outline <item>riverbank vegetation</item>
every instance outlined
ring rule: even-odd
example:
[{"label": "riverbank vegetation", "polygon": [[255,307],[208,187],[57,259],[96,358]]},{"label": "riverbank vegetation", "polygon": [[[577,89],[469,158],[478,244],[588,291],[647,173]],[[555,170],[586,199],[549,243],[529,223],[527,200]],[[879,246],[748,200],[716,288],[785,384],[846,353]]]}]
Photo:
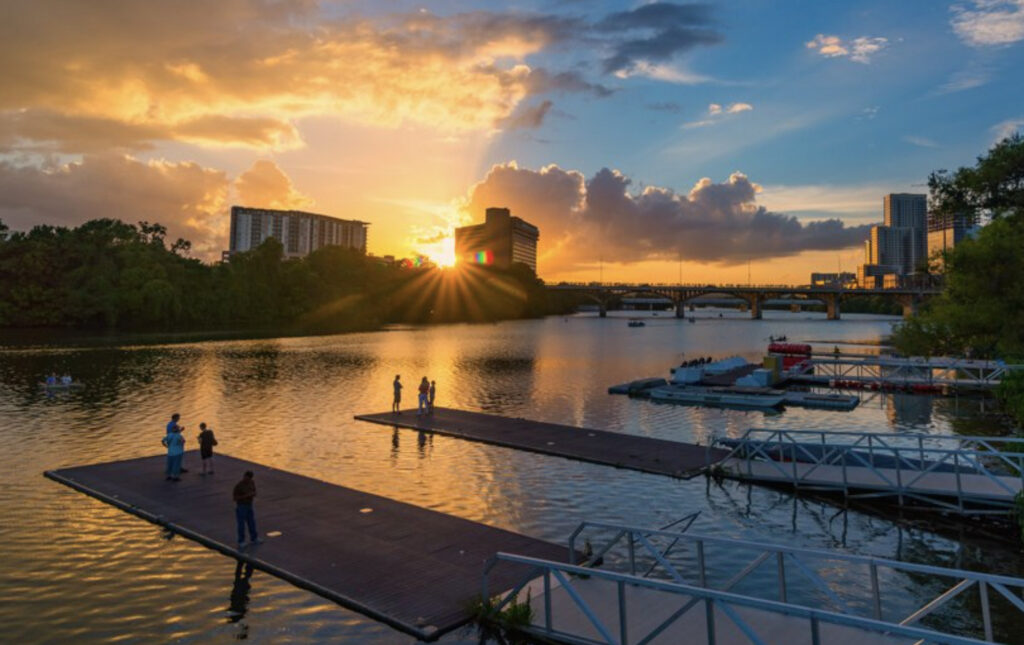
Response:
[{"label": "riverbank vegetation", "polygon": [[[895,331],[891,342],[903,353],[913,355],[966,355],[981,358],[1000,358],[1012,363],[1024,361],[1024,137],[1018,134],[999,142],[972,167],[961,168],[954,172],[938,171],[929,176],[930,212],[941,215],[966,215],[988,222],[973,238],[958,244],[943,257],[945,279],[943,293]],[[1024,425],[1024,387],[1011,378],[1001,391],[1004,408]]]},{"label": "riverbank vegetation", "polygon": [[285,259],[281,244],[272,237],[251,252],[234,254],[227,262],[207,264],[188,256],[190,244],[182,239],[169,244],[164,226],[144,222],[134,225],[111,219],[99,219],[74,228],[38,226],[25,233],[9,234],[0,221],[0,327],[17,328],[53,327],[139,331],[245,329],[274,330],[283,333],[321,333],[373,329],[388,323],[487,321],[538,316],[563,310],[549,302],[542,281],[524,264],[505,269],[469,265],[458,270],[400,266],[342,247],[326,247],[299,259]]}]

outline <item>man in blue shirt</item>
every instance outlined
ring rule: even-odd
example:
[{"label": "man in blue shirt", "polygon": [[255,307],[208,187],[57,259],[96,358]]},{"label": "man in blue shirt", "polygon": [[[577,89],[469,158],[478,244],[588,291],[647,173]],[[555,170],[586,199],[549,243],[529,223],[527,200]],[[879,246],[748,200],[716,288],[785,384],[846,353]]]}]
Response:
[{"label": "man in blue shirt", "polygon": [[[185,428],[178,425],[178,421],[180,420],[180,413],[175,413],[171,415],[171,420],[167,423],[165,436],[169,435],[177,431],[182,440],[182,446],[184,443],[184,437],[182,434]],[[188,472],[183,463],[183,453],[181,458],[178,463],[180,472]]]}]

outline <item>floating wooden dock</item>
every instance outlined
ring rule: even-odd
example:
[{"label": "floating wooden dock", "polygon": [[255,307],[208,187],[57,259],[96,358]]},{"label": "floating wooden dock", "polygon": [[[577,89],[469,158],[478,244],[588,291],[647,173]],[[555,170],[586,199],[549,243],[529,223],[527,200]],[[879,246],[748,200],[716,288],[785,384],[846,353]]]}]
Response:
[{"label": "floating wooden dock", "polygon": [[446,408],[435,408],[433,413],[420,416],[408,410],[398,415],[390,412],[355,416],[356,419],[387,426],[411,429],[582,461],[680,478],[689,478],[703,472],[707,466],[726,456],[729,451],[705,446],[640,436]]},{"label": "floating wooden dock", "polygon": [[[500,550],[565,561],[568,556],[568,548],[504,530],[225,455],[217,455],[217,475],[201,477],[193,471],[183,475],[179,483],[164,481],[165,456],[157,456],[49,471],[45,476],[242,561],[428,642],[470,621],[469,606],[479,595],[483,564]],[[254,470],[258,493],[255,506],[257,527],[266,542],[238,551],[231,490],[246,470]],[[498,585],[512,586],[523,577],[525,569],[513,564],[501,571]],[[194,466],[199,464],[198,454],[190,451],[185,461]]]}]

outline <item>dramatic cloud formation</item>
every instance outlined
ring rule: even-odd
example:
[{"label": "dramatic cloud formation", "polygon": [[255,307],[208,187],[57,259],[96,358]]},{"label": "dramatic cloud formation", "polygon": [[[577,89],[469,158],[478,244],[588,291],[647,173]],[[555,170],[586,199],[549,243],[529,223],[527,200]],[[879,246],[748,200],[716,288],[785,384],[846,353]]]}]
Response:
[{"label": "dramatic cloud formation", "polygon": [[250,168],[239,176],[235,183],[235,188],[241,205],[252,207],[284,209],[299,209],[312,207],[313,201],[295,189],[290,178],[271,160],[257,160]]},{"label": "dramatic cloud formation", "polygon": [[881,37],[858,37],[848,42],[844,42],[839,36],[831,35],[817,34],[813,40],[806,42],[806,47],[816,51],[823,56],[831,58],[836,57],[847,57],[853,61],[865,64],[869,63],[872,56],[888,46],[888,39]]},{"label": "dramatic cloud formation", "polygon": [[684,195],[667,188],[647,187],[638,192],[630,190],[631,180],[620,173],[604,168],[587,181],[581,173],[550,166],[534,172],[511,163],[493,166],[485,178],[471,188],[460,208],[478,220],[487,206],[504,206],[541,228],[539,255],[545,271],[557,271],[595,264],[599,256],[618,262],[656,260],[712,262],[725,265],[816,250],[835,250],[863,244],[868,226],[847,227],[837,219],[802,222],[791,216],[771,212],[755,203],[759,187],[737,172],[724,183],[715,183],[705,177]]},{"label": "dramatic cloud formation", "polygon": [[951,24],[955,32],[964,43],[974,47],[982,47],[1008,44],[1024,39],[1024,0],[974,0],[968,5],[956,4],[951,7],[953,14]]},{"label": "dramatic cloud formation", "polygon": [[[594,65],[611,74],[666,61],[699,45],[717,43],[722,37],[709,29],[710,10],[707,6],[655,3],[594,20],[574,15],[509,13],[478,11],[441,16],[426,11],[372,16],[336,15],[345,8],[323,6],[314,0],[217,0],[182,0],[140,3],[130,0],[83,3],[73,0],[38,0],[6,13],[0,29],[0,151],[54,152],[80,154],[105,150],[138,151],[167,140],[268,149],[294,148],[303,143],[292,121],[308,116],[333,115],[355,123],[391,127],[413,122],[452,132],[540,126],[547,109],[519,119],[513,115],[524,100],[541,93],[574,92],[604,97],[613,90],[583,76]],[[589,53],[591,60],[570,71],[551,71],[525,63],[532,54],[572,49]]]},{"label": "dramatic cloud formation", "polygon": [[258,160],[233,183],[226,173],[191,162],[141,161],[128,156],[109,154],[85,155],[81,161],[39,167],[0,162],[0,218],[14,230],[26,230],[41,223],[71,227],[96,218],[114,218],[133,223],[144,220],[167,226],[169,239],[181,237],[192,241],[192,255],[204,260],[215,260],[227,248],[228,208],[234,189],[240,203],[250,206],[288,209],[309,207],[313,202],[294,189],[290,179],[271,160]]},{"label": "dramatic cloud formation", "polygon": [[42,222],[55,225],[74,226],[95,218],[116,218],[132,223],[142,220],[164,224],[171,239],[181,237],[193,241],[193,253],[208,259],[225,247],[227,226],[225,215],[230,182],[226,174],[190,162],[174,163],[160,161],[142,162],[119,154],[86,155],[80,162],[42,167],[20,166],[0,161],[0,217],[14,230],[26,230]]}]

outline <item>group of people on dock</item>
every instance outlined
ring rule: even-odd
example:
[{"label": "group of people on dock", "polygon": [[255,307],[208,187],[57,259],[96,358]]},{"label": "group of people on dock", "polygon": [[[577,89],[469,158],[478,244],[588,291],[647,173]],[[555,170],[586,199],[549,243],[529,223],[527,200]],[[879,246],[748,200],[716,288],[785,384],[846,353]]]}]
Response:
[{"label": "group of people on dock", "polygon": [[[263,541],[259,537],[256,529],[253,502],[256,495],[256,490],[253,470],[247,470],[240,481],[233,487],[232,496],[234,502],[239,550],[246,546],[245,536],[247,528],[251,544],[258,544]],[[166,426],[166,432],[161,442],[167,449],[167,457],[165,473],[167,481],[177,482],[181,480],[181,474],[189,471],[183,465],[186,440],[183,426],[179,424],[181,417],[179,413],[174,413]],[[200,431],[197,438],[199,444],[202,469],[199,474],[203,476],[214,474],[213,449],[218,443],[213,431],[204,421],[199,424]]]},{"label": "group of people on dock", "polygon": [[[174,413],[166,426],[166,432],[161,442],[167,449],[166,480],[171,481],[180,481],[180,474],[189,471],[182,466],[186,440],[184,433],[184,427],[179,424],[180,414]],[[200,453],[202,468],[200,475],[214,474],[213,463],[213,447],[218,443],[212,430],[208,428],[206,422],[199,423],[200,431],[197,438],[200,448]]]},{"label": "group of people on dock", "polygon": [[43,384],[48,387],[63,386],[67,387],[73,384],[73,378],[67,373],[59,377],[55,372],[51,372],[45,379]]},{"label": "group of people on dock", "polygon": [[[436,395],[436,381],[431,381],[424,375],[418,387],[418,401],[417,416],[421,416],[425,414],[432,414],[434,410],[434,403]],[[400,374],[396,374],[393,383],[393,398],[392,413],[401,414],[401,395],[403,387]]]}]

